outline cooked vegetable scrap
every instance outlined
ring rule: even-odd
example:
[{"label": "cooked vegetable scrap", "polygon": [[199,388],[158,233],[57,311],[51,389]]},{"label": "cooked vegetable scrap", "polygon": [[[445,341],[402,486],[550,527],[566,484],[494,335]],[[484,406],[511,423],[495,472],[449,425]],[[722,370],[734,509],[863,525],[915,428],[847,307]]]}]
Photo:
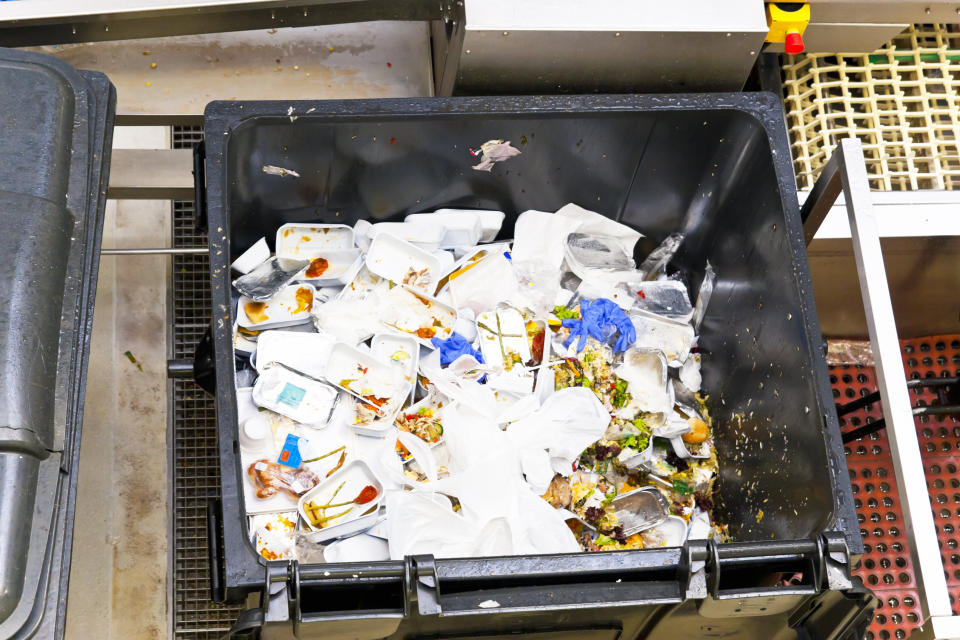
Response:
[{"label": "cooked vegetable scrap", "polygon": [[375,487],[369,485],[363,488],[358,496],[354,500],[355,504],[362,505],[368,503],[375,499],[379,493]]},{"label": "cooked vegetable scrap", "polygon": [[545,342],[546,332],[541,324],[536,322],[531,321],[526,323],[526,329],[532,360],[529,364],[531,366],[542,362]]},{"label": "cooked vegetable scrap", "polygon": [[553,311],[554,315],[558,318],[562,320],[567,319],[579,319],[580,315],[578,310],[572,309],[562,306],[556,306]]},{"label": "cooked vegetable scrap", "polygon": [[439,418],[432,409],[424,407],[419,409],[416,413],[409,413],[400,415],[396,420],[396,425],[400,430],[411,433],[427,443],[433,443],[437,442],[441,439],[443,432],[443,428]]},{"label": "cooked vegetable scrap", "polygon": [[308,459],[301,461],[304,463],[310,463],[319,461],[337,453],[345,450],[346,446],[344,445],[326,453],[314,458]]},{"label": "cooked vegetable scrap", "polygon": [[572,491],[569,479],[557,473],[552,480],[546,493],[541,497],[556,508],[566,508],[570,506],[572,499]]},{"label": "cooked vegetable scrap", "polygon": [[297,289],[295,296],[297,302],[297,306],[293,311],[294,315],[305,311],[309,311],[312,309],[313,299],[313,292],[309,289],[305,287],[301,287]]},{"label": "cooked vegetable scrap", "polygon": [[[431,281],[431,275],[428,268],[426,267],[418,271],[411,267],[410,267],[402,279],[402,283],[411,286],[429,285]],[[420,302],[424,302],[422,298]]]},{"label": "cooked vegetable scrap", "polygon": [[707,440],[709,436],[709,428],[706,422],[698,417],[694,417],[687,420],[691,427],[691,431],[681,436],[684,442],[694,444],[700,444]]},{"label": "cooked vegetable scrap", "polygon": [[616,378],[615,382],[611,383],[611,388],[614,392],[611,400],[614,407],[621,408],[625,406],[629,401],[631,396],[627,391],[627,382],[619,378]]},{"label": "cooked vegetable scrap", "polygon": [[627,389],[627,382],[617,377],[612,371],[613,354],[611,349],[591,338],[587,340],[587,347],[576,357],[567,357],[562,364],[554,365],[556,390],[574,386],[581,386],[591,388],[607,410],[613,412],[628,405],[631,397]]},{"label": "cooked vegetable scrap", "polygon": [[[313,526],[321,529],[330,525],[333,521],[346,515],[352,511],[354,506],[367,504],[377,498],[379,493],[375,486],[369,485],[365,486],[354,499],[346,502],[334,503],[333,501],[344,486],[345,481],[340,483],[326,504],[318,505],[312,501],[305,502],[304,508]],[[328,513],[327,509],[336,509],[348,506],[346,510],[336,513]]]},{"label": "cooked vegetable scrap", "polygon": [[249,301],[244,306],[244,311],[251,322],[258,324],[269,320],[269,316],[265,313],[266,307],[266,302]]},{"label": "cooked vegetable scrap", "polygon": [[326,272],[329,266],[329,262],[325,258],[319,257],[311,260],[309,265],[305,273],[305,277],[310,278],[318,278]]},{"label": "cooked vegetable scrap", "polygon": [[345,462],[347,455],[346,451],[343,451],[336,465],[332,469],[328,471],[325,477],[329,477],[343,466]]}]

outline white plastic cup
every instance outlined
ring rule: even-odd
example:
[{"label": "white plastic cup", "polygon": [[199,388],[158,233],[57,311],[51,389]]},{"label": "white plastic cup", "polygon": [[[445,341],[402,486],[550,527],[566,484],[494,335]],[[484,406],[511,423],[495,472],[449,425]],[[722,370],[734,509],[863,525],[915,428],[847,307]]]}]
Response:
[{"label": "white plastic cup", "polygon": [[262,451],[269,443],[272,436],[270,424],[266,417],[258,413],[250,417],[240,425],[239,434],[239,441],[241,448],[251,452]]}]

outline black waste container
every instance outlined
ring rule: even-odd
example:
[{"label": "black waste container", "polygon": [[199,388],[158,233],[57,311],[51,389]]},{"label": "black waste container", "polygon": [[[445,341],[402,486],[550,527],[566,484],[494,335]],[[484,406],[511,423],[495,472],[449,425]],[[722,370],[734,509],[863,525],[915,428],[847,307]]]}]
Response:
[{"label": "black waste container", "polygon": [[[262,626],[266,636],[344,638],[486,636],[524,632],[541,638],[853,637],[864,628],[875,601],[848,572],[862,549],[812,294],[789,151],[779,97],[761,94],[460,98],[297,102],[213,102],[206,108],[206,191],[214,310],[213,326],[223,495],[213,530],[217,596],[234,602],[260,590],[261,606],[246,615],[239,626]],[[262,236],[272,238],[278,225],[294,221],[352,223],[359,219],[400,220],[407,214],[445,207],[499,209],[508,215],[499,237],[510,238],[515,217],[526,209],[555,210],[571,201],[632,226],[656,240],[681,230],[687,239],[673,263],[688,273],[695,291],[708,259],[720,274],[701,332],[704,389],[709,395],[721,465],[715,514],[730,527],[734,543],[690,542],[683,548],[510,558],[438,559],[428,556],[362,565],[299,565],[263,562],[251,547],[245,520],[238,452],[229,262]],[[474,170],[470,148],[494,138],[512,141],[523,153],[487,173]],[[299,179],[265,175],[264,164],[295,170]]]},{"label": "black waste container", "polygon": [[85,374],[93,311],[115,103],[115,90],[103,74],[76,70],[50,56],[0,48],[0,255],[0,404],[0,638],[60,638],[63,634],[70,563]]}]

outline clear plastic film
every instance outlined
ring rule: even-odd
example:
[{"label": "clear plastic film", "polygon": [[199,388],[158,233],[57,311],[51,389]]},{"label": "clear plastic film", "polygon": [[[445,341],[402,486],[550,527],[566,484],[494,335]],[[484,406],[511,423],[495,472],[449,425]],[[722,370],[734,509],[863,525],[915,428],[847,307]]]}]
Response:
[{"label": "clear plastic film", "polygon": [[706,263],[705,274],[699,290],[696,303],[694,309],[692,320],[693,328],[698,332],[714,289],[716,277],[715,271],[709,261]]},{"label": "clear plastic film", "polygon": [[622,270],[632,270],[636,267],[632,257],[626,253],[617,238],[576,232],[567,236],[566,252],[568,259],[584,269]]},{"label": "clear plastic film", "polygon": [[686,286],[682,282],[671,279],[660,280],[635,283],[625,283],[619,286],[621,290],[626,290],[631,296],[633,308],[684,322],[690,321],[694,313]]},{"label": "clear plastic film", "polygon": [[684,239],[684,235],[680,233],[674,233],[667,236],[647,257],[640,266],[638,270],[642,273],[645,280],[651,280],[656,279],[680,247]]}]

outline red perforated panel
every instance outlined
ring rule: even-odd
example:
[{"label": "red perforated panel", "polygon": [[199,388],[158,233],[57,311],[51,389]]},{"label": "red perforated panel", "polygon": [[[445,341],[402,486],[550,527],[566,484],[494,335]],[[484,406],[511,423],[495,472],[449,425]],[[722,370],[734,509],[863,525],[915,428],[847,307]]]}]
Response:
[{"label": "red perforated panel", "polygon": [[[835,404],[844,404],[878,390],[874,369],[851,365],[830,368],[830,378],[833,390]],[[848,463],[878,459],[889,461],[890,457],[885,430],[881,430],[862,439],[845,445]],[[840,418],[840,427],[844,430],[850,430],[881,419],[883,415],[880,401]]]},{"label": "red perforated panel", "polygon": [[[867,635],[868,640],[905,639],[920,623],[920,609],[915,579],[902,521],[899,499],[885,432],[881,431],[846,445],[845,449],[865,550],[861,565],[855,571],[882,601]],[[960,474],[960,416],[920,416],[915,420],[945,572],[955,613],[960,614]],[[901,341],[907,378],[960,376],[960,334]],[[843,404],[877,389],[874,369],[850,365],[831,367],[830,375],[835,403]],[[847,430],[882,418],[881,404],[877,402],[840,419],[841,428]],[[913,405],[936,404],[936,391],[911,390]]]},{"label": "red perforated panel", "polygon": [[924,459],[926,478],[931,497],[931,501],[946,578],[949,585],[960,586],[960,556],[958,527],[960,527],[960,480],[957,473],[960,457],[930,457]]},{"label": "red perforated panel", "polygon": [[[906,372],[909,379],[960,376],[960,335],[948,335],[902,341],[902,346]],[[918,437],[921,445],[921,452],[924,457],[960,455],[960,416],[921,416],[917,418]],[[936,391],[928,389],[913,389],[910,395],[913,405],[928,405],[936,403]]]},{"label": "red perforated panel", "polygon": [[915,588],[913,569],[903,526],[903,519],[893,474],[888,461],[875,460],[871,461],[848,461],[850,475],[865,551],[858,574],[871,589]]}]

